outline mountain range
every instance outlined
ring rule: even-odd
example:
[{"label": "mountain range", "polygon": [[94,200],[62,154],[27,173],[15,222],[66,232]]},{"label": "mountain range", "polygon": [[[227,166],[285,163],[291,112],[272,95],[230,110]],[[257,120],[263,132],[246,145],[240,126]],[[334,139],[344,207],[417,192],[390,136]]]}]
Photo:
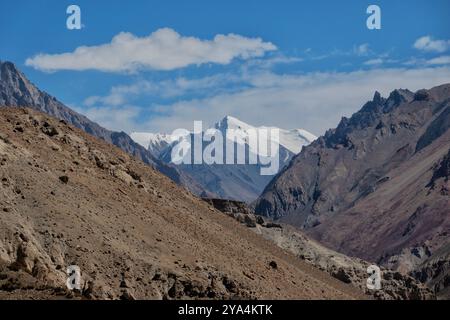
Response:
[{"label": "mountain range", "polygon": [[[265,166],[260,161],[256,164],[238,164],[235,160],[233,164],[219,165],[206,163],[190,165],[183,164],[177,165],[177,169],[191,177],[204,191],[200,196],[212,196],[220,198],[237,200],[250,203],[258,197],[274,175],[261,175],[261,168]],[[292,157],[301,151],[302,147],[307,145],[316,139],[314,135],[302,129],[286,130],[274,127],[255,127],[231,116],[226,116],[208,129],[218,130],[225,139],[230,140],[226,133],[232,131],[242,140],[233,141],[232,146],[236,150],[240,147],[247,152],[247,161],[249,157],[248,153],[253,151],[249,146],[249,131],[257,132],[275,130],[279,133],[278,141],[279,147],[278,153],[279,161],[279,169],[288,164]],[[173,149],[179,142],[171,134],[135,133],[130,134],[132,138],[150,151],[156,157],[167,164],[171,164],[171,154]],[[259,157],[267,156],[267,152],[263,152],[258,148],[254,153]],[[225,141],[223,148],[224,159],[227,151],[227,141]],[[191,133],[190,141],[194,141],[194,134]],[[207,147],[203,145],[203,150]]]},{"label": "mountain range", "polygon": [[[375,263],[383,267],[385,290],[373,296],[383,299],[403,299],[450,298],[450,84],[413,92],[406,89],[395,90],[385,99],[378,93],[350,118],[343,118],[337,127],[317,138],[302,130],[280,130],[280,172],[274,177],[260,175],[261,165],[174,165],[169,162],[173,145],[170,135],[127,134],[108,130],[77,113],[35,86],[11,62],[0,62],[0,207],[1,213],[0,230],[4,236],[0,241],[0,298],[54,298],[60,296],[80,298],[126,299],[143,298],[171,299],[196,298],[361,298],[366,265]],[[78,263],[85,271],[83,289],[74,295],[64,289],[65,266]],[[205,197],[254,201],[250,209],[241,204],[226,217],[213,208],[218,199],[200,200],[191,193]],[[259,129],[232,117],[226,117],[211,127],[221,131]],[[417,283],[427,284],[433,295]],[[244,150],[249,150],[248,142],[243,142]]]},{"label": "mountain range", "polygon": [[[0,62],[0,106],[29,107],[44,112],[79,128],[92,135],[115,145],[146,163],[154,167],[180,185],[186,188],[195,194],[206,197],[216,197],[240,200],[249,202],[254,201],[271,179],[271,176],[261,176],[260,171],[260,165],[178,165],[172,164],[170,160],[170,151],[173,144],[169,143],[171,135],[133,133],[132,138],[124,132],[115,132],[104,128],[82,115],[74,111],[52,96],[40,90],[32,83],[26,77],[12,62]],[[287,164],[294,154],[298,153],[303,145],[306,145],[315,139],[315,136],[303,130],[280,130],[281,145],[280,150],[280,168]],[[242,130],[255,128],[231,117],[227,117],[215,125],[218,130],[236,129],[240,126]]]}]

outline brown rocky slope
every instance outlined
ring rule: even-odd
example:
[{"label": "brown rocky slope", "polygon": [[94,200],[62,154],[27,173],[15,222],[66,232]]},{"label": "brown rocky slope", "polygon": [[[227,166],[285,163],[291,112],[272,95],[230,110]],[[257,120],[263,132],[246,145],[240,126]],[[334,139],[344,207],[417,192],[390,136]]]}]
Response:
[{"label": "brown rocky slope", "polygon": [[145,148],[141,146],[134,141],[124,132],[115,132],[104,128],[82,115],[76,112],[65,105],[54,97],[38,88],[18,69],[14,63],[0,60],[0,107],[4,106],[24,108],[24,107],[43,112],[51,116],[64,121],[69,124],[81,129],[86,132],[95,137],[106,141],[116,146],[153,167],[179,184],[198,194],[204,191],[191,177],[180,171],[174,166],[163,162],[155,157]]},{"label": "brown rocky slope", "polygon": [[217,211],[211,206],[193,196],[158,172],[113,146],[95,138],[63,122],[31,109],[0,108],[0,298],[62,298],[74,295],[65,289],[67,265],[77,265],[81,268],[83,288],[76,298],[125,299],[239,298],[294,299],[349,299],[361,297],[354,289],[301,261]]}]

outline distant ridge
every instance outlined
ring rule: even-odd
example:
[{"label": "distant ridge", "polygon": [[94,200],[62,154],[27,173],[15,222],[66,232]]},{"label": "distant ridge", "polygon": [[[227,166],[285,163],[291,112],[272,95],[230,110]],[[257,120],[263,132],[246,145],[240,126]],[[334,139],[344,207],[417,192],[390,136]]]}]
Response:
[{"label": "distant ridge", "polygon": [[[261,175],[261,164],[240,164],[212,165],[205,164],[189,165],[177,165],[179,170],[192,178],[205,191],[199,194],[201,196],[211,196],[242,201],[249,203],[255,200],[274,176],[268,176]],[[229,130],[234,130],[237,135],[246,138],[246,131],[251,130],[274,129],[278,129],[279,133],[279,169],[282,169],[291,159],[296,154],[301,151],[302,147],[309,144],[317,138],[314,135],[302,129],[286,130],[273,127],[256,127],[231,116],[227,116],[222,119],[211,126],[211,128],[221,131],[224,138]],[[170,163],[173,144],[172,138],[170,134],[148,133],[132,133],[131,137],[149,150],[153,155],[166,163]],[[245,141],[242,145],[248,150],[248,141]],[[266,156],[264,153],[258,152],[258,155]],[[209,128],[203,128],[205,131]]]}]

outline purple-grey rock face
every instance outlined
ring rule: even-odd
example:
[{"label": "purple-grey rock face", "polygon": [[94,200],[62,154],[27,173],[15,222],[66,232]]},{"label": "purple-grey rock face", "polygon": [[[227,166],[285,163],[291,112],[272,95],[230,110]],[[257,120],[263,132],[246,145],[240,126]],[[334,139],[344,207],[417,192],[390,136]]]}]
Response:
[{"label": "purple-grey rock face", "polygon": [[256,203],[256,210],[259,214],[286,221],[305,228],[314,227],[327,217],[347,209],[373,192],[382,184],[390,179],[388,173],[431,144],[448,131],[450,118],[449,93],[450,85],[444,85],[428,91],[421,90],[415,94],[407,90],[394,90],[386,100],[376,93],[373,100],[365,104],[362,109],[349,119],[343,118],[337,128],[329,131],[301,152],[267,187]]},{"label": "purple-grey rock face", "polygon": [[415,93],[407,90],[394,90],[387,99],[378,94],[349,119],[343,118],[337,128],[329,131],[301,152],[268,186],[255,204],[256,213],[303,228],[312,237],[329,247],[346,254],[382,264],[404,272],[416,272],[436,266],[436,287],[447,290],[449,275],[442,275],[438,265],[428,262],[442,259],[437,257],[448,257],[450,245],[450,206],[448,170],[448,160],[450,149],[450,83],[427,90],[421,90]]}]

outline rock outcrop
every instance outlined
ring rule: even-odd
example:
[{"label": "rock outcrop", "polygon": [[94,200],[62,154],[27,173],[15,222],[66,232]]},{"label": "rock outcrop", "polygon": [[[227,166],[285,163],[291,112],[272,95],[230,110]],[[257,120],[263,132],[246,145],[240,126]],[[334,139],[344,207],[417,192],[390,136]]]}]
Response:
[{"label": "rock outcrop", "polygon": [[[435,272],[433,266],[423,267],[421,278],[417,275],[411,275],[406,272],[393,271],[386,268],[381,268],[381,290],[368,290],[367,283],[368,275],[367,268],[374,264],[355,257],[350,257],[327,248],[310,238],[294,227],[284,224],[276,224],[259,216],[253,214],[251,209],[242,203],[227,200],[213,199],[204,199],[214,204],[216,208],[249,228],[266,239],[271,241],[281,248],[291,252],[301,260],[329,274],[340,281],[353,286],[370,297],[381,300],[432,300],[436,298],[434,291],[423,284],[432,278],[436,278],[435,274],[442,274],[442,270]],[[443,285],[447,278],[436,281],[438,285]],[[448,268],[448,262],[443,266],[438,262],[432,265],[438,264],[442,268]],[[250,225],[248,221],[254,221]]]}]

